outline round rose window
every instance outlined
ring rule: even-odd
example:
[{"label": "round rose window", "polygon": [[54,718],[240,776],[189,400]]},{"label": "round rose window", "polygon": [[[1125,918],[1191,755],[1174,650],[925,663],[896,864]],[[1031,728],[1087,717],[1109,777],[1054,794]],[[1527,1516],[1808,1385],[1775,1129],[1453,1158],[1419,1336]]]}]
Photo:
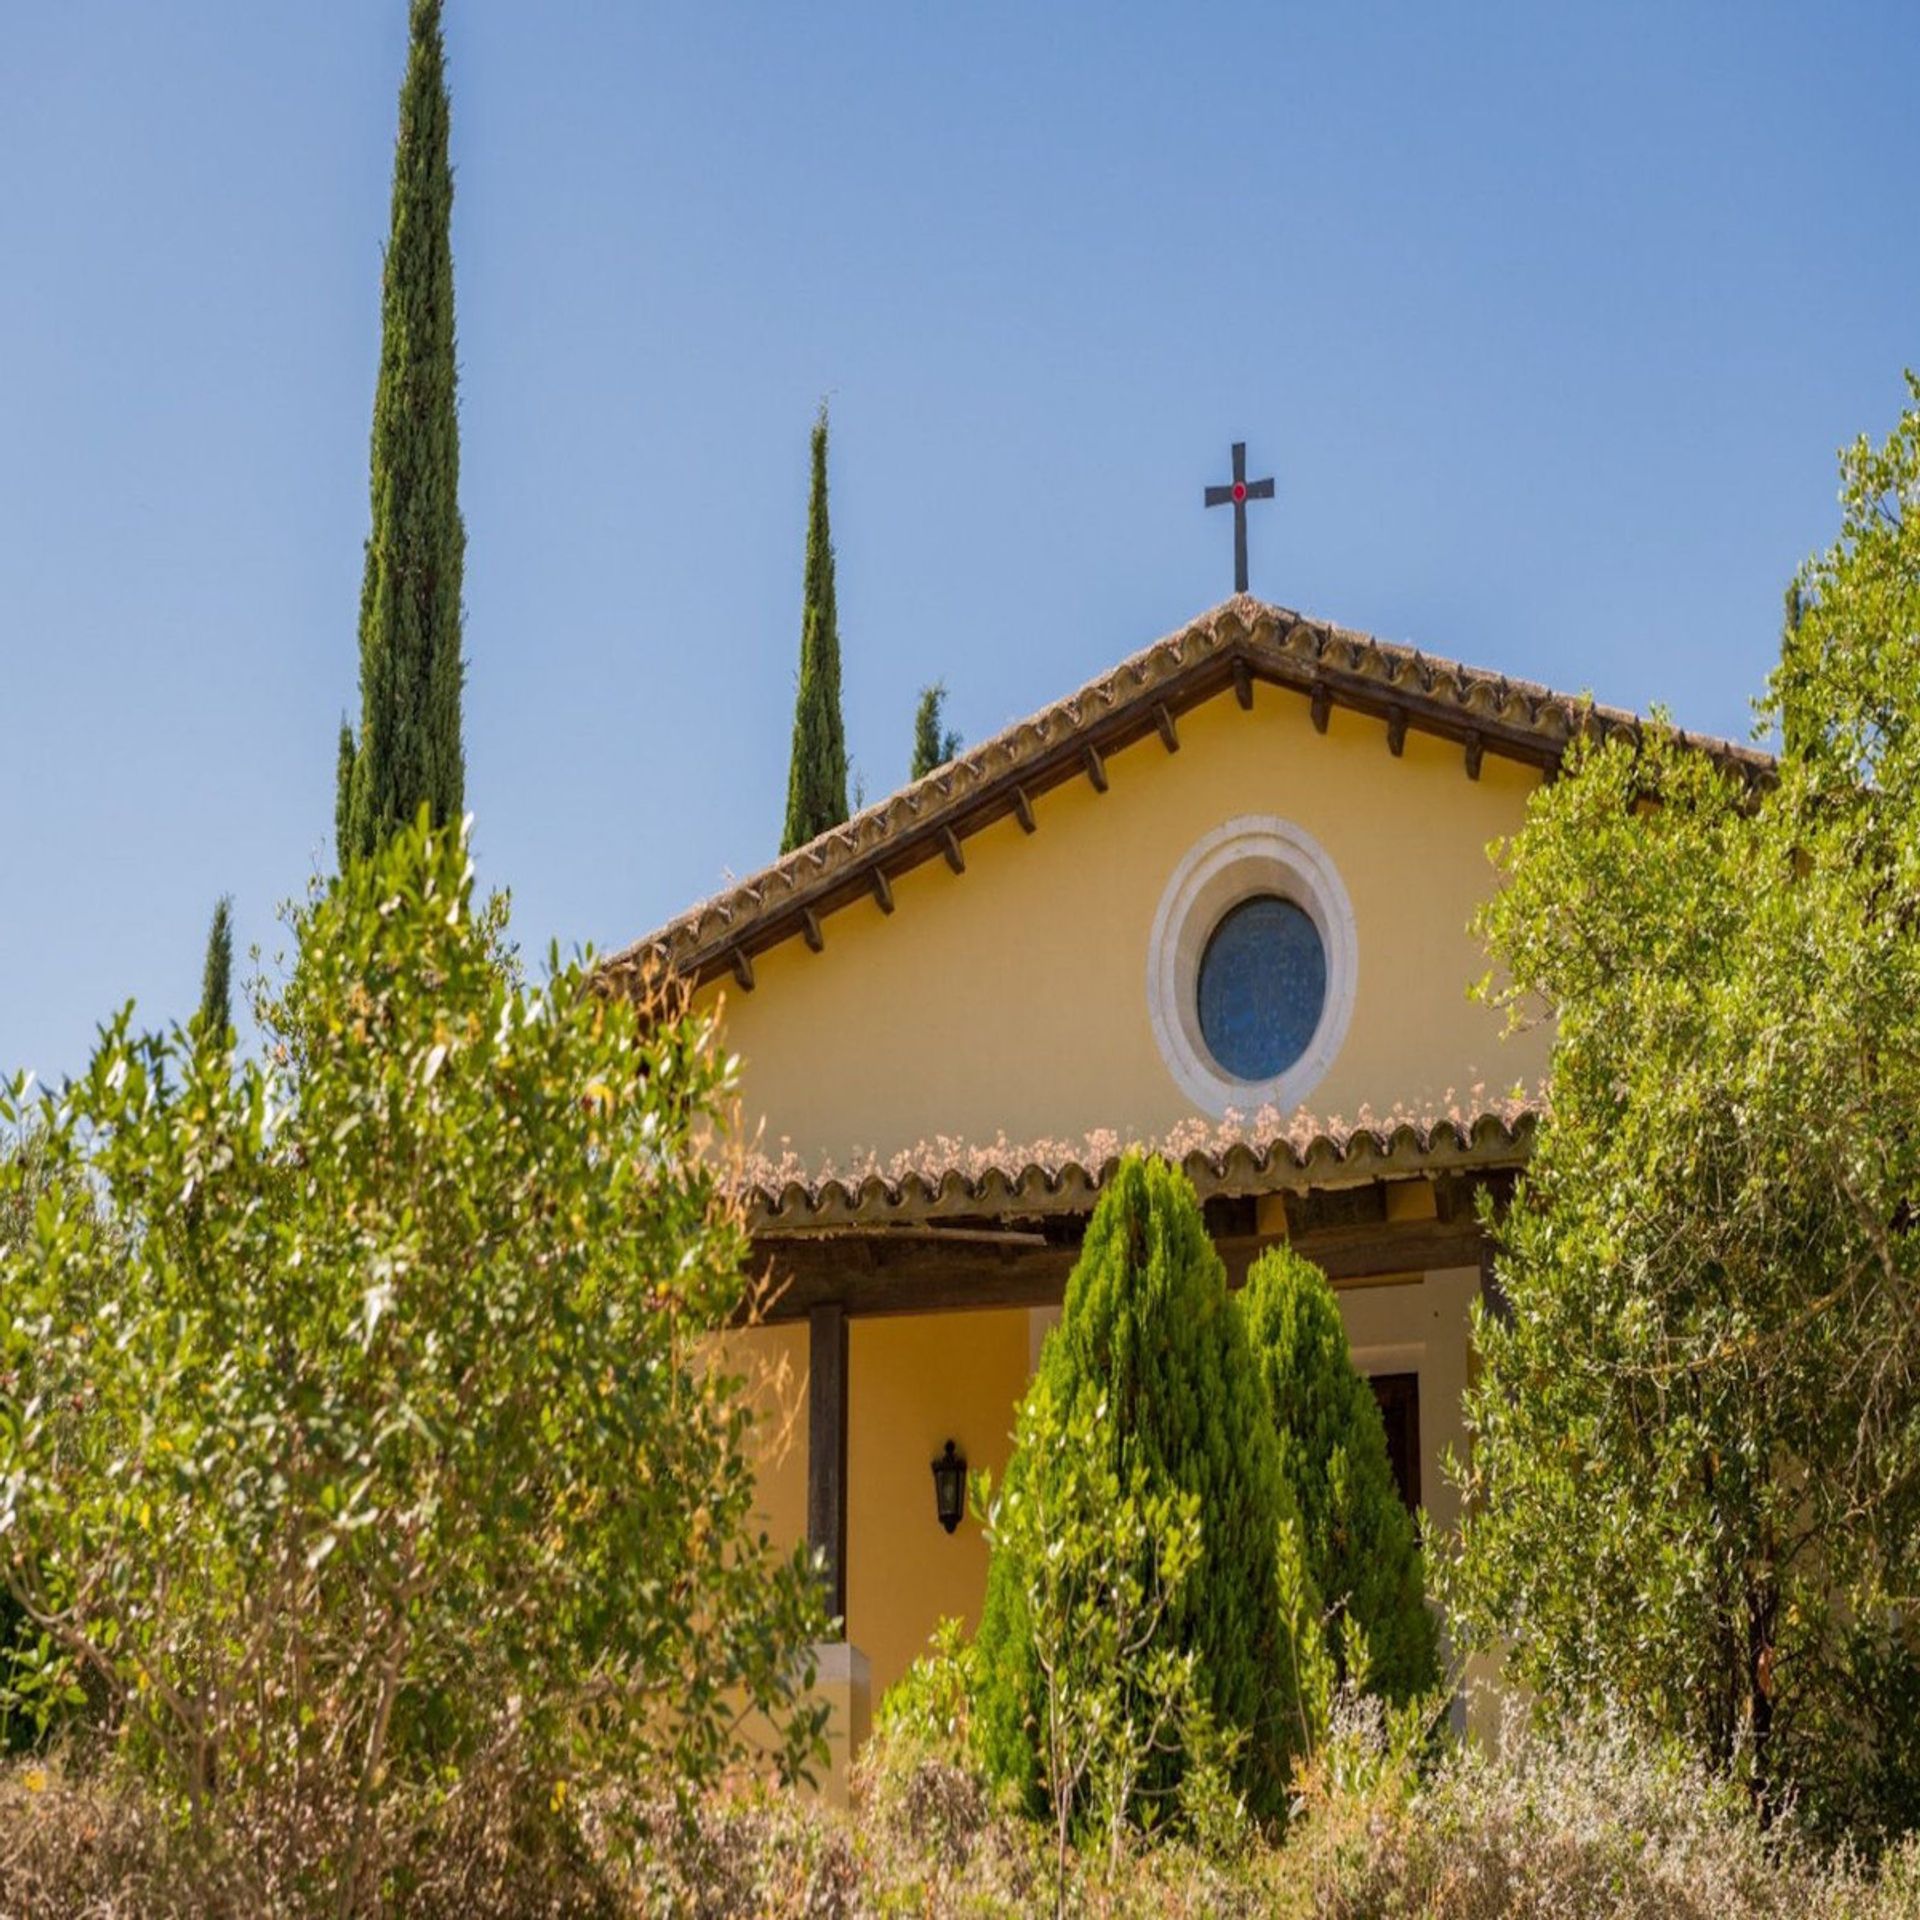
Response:
[{"label": "round rose window", "polygon": [[1260,1083],[1281,1075],[1304,1054],[1320,1023],[1327,998],[1326,949],[1313,919],[1296,902],[1271,893],[1242,900],[1225,913],[1205,944],[1197,975],[1198,1020],[1205,1045],[1220,1069],[1237,1080]]},{"label": "round rose window", "polygon": [[1193,845],[1171,873],[1152,927],[1147,958],[1147,1005],[1155,1041],[1173,1078],[1202,1112],[1251,1115],[1268,1106],[1289,1114],[1313,1093],[1342,1047],[1353,1011],[1358,979],[1358,948],[1352,906],[1334,864],[1305,829],[1278,817],[1249,815],[1227,820]]}]

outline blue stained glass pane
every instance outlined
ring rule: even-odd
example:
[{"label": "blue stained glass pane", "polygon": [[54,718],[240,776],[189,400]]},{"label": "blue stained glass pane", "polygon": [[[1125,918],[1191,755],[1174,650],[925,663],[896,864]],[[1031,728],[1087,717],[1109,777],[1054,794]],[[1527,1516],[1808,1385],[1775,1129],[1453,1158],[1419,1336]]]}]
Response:
[{"label": "blue stained glass pane", "polygon": [[1264,1081],[1279,1075],[1301,1057],[1320,1021],[1326,998],[1326,955],[1320,936],[1310,916],[1293,901],[1265,894],[1242,901],[1221,918],[1203,953],[1198,974],[1198,1013],[1202,1035],[1217,1064],[1229,1075],[1245,1081]]}]

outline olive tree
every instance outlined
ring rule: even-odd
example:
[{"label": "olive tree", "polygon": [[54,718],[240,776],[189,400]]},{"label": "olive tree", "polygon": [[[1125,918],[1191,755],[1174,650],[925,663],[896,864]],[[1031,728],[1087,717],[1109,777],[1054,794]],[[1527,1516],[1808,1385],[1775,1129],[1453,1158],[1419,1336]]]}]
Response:
[{"label": "olive tree", "polygon": [[1116,1861],[1159,1762],[1177,1753],[1188,1762],[1179,1798],[1190,1805],[1198,1792],[1221,1793],[1233,1743],[1218,1739],[1202,1700],[1197,1652],[1175,1643],[1169,1620],[1202,1550],[1199,1496],[1157,1484],[1139,1459],[1124,1477],[1109,1455],[1104,1401],[1061,1405],[1042,1375],[1019,1409],[1016,1443],[1026,1468],[998,1495],[982,1480],[989,1546],[1019,1578],[1033,1684],[1033,1737],[1038,1784],[1054,1839],[1055,1914],[1065,1911],[1069,1843],[1077,1827],[1104,1839],[1110,1861]]},{"label": "olive tree", "polygon": [[[283,987],[259,994],[260,1058],[234,1061],[209,1031],[136,1034],[128,1011],[107,1022],[87,1071],[31,1115],[46,1177],[28,1229],[0,1245],[0,1571],[56,1660],[43,1685],[97,1691],[125,1753],[209,1836],[270,1833],[353,1905],[406,1844],[393,1824],[506,1769],[536,1817],[567,1816],[581,1789],[612,1778],[701,1781],[736,1753],[748,1725],[793,1768],[818,1750],[802,1652],[816,1631],[817,1591],[801,1558],[776,1558],[755,1524],[748,1413],[714,1337],[743,1306],[745,1242],[706,1141],[729,1095],[728,1070],[703,1019],[602,994],[584,960],[528,987],[503,960],[504,909],[475,906],[464,834],[421,824],[317,891],[291,917],[296,955]],[[18,1087],[0,1117],[17,1128],[30,1120]]]},{"label": "olive tree", "polygon": [[1867,1837],[1920,1821],[1920,1065],[1920,384],[1887,446],[1857,445],[1843,457],[1845,526],[1834,549],[1805,568],[1763,712],[1785,735],[1778,768],[1755,780],[1656,726],[1639,742],[1577,752],[1500,855],[1506,881],[1482,921],[1503,981],[1490,990],[1515,1018],[1554,1017],[1551,1111],[1504,1233],[1499,1271],[1512,1317],[1479,1321],[1483,1368],[1467,1399],[1473,1447],[1463,1554],[1450,1585],[1458,1619],[1507,1642],[1511,1668],[1551,1708],[1598,1700],[1740,1772],[1769,1811],[1792,1795],[1820,1821]]}]

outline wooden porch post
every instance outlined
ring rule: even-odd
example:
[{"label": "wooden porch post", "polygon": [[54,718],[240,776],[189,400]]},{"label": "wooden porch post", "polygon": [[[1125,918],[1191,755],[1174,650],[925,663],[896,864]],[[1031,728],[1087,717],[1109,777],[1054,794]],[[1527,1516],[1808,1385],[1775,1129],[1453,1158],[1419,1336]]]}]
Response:
[{"label": "wooden porch post", "polygon": [[808,1459],[807,1517],[809,1546],[823,1558],[823,1589],[837,1638],[845,1640],[847,1505],[848,1325],[844,1305],[837,1300],[816,1304],[809,1311]]}]

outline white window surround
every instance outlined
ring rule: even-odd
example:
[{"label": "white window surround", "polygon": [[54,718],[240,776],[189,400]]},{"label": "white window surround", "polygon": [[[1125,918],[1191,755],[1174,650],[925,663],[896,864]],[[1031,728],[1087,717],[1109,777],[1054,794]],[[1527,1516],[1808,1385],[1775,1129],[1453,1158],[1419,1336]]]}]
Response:
[{"label": "white window surround", "polygon": [[[1150,938],[1147,972],[1148,1011],[1156,1041],[1175,1082],[1205,1112],[1219,1119],[1232,1110],[1247,1116],[1268,1105],[1287,1114],[1303,1102],[1329,1069],[1347,1033],[1357,988],[1357,937],[1351,903],[1333,863],[1309,833],[1280,817],[1247,815],[1234,818],[1206,835],[1181,859],[1163,893]],[[1294,901],[1311,917],[1326,951],[1327,993],[1319,1022],[1302,1055],[1280,1075],[1265,1081],[1245,1081],[1230,1076],[1215,1062],[1199,1030],[1198,972],[1208,939],[1231,906],[1258,894],[1277,894]]]}]

